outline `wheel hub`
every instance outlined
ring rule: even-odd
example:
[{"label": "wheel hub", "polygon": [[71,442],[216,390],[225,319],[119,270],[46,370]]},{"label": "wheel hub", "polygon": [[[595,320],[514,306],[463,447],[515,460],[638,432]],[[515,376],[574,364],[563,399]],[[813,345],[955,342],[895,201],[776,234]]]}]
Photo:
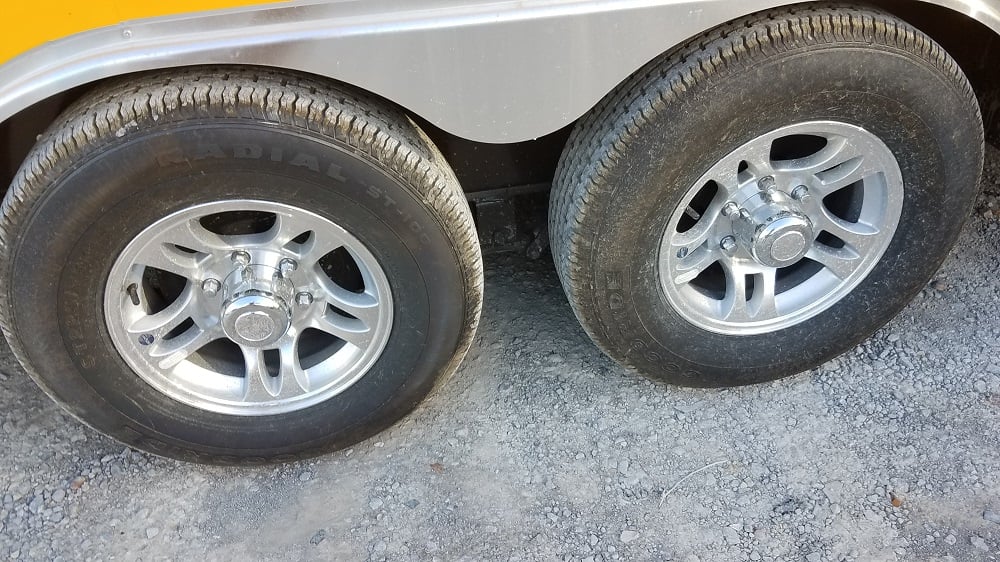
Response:
[{"label": "wheel hub", "polygon": [[224,282],[225,299],[222,305],[222,325],[227,336],[238,344],[255,348],[263,348],[273,345],[284,336],[291,324],[292,314],[290,304],[295,293],[294,285],[277,269],[257,264],[238,265]]},{"label": "wheel hub", "polygon": [[850,292],[873,270],[892,240],[900,218],[904,189],[901,172],[892,151],[875,135],[855,125],[832,121],[810,121],[782,127],[756,137],[724,156],[693,183],[671,215],[660,244],[658,266],[660,286],[669,303],[685,320],[702,329],[729,335],[763,334],[791,327],[830,308]]},{"label": "wheel hub", "polygon": [[[162,218],[139,233],[121,253],[110,272],[105,295],[105,317],[116,349],[139,377],[164,394],[193,407],[224,414],[254,416],[272,415],[308,408],[344,391],[364,376],[382,354],[392,329],[392,297],[386,274],[372,253],[342,227],[305,209],[268,201],[225,200],[189,207]],[[324,268],[327,259],[337,267]]]},{"label": "wheel hub", "polygon": [[804,257],[811,247],[815,237],[812,222],[797,201],[784,192],[773,189],[753,196],[747,200],[733,222],[733,232],[738,242],[757,263],[767,267],[784,267],[795,263]]}]

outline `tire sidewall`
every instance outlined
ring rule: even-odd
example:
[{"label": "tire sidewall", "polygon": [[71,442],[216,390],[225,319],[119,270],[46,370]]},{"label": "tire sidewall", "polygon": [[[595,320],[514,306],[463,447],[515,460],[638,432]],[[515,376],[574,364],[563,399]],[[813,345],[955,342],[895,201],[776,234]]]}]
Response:
[{"label": "tire sidewall", "polygon": [[[967,97],[930,65],[908,53],[861,47],[813,48],[704,79],[664,110],[645,115],[638,131],[629,131],[630,143],[600,178],[603,185],[617,186],[587,218],[594,231],[589,257],[593,301],[581,307],[595,337],[623,363],[683,384],[714,386],[759,382],[798,372],[847,350],[896,315],[940,265],[961,229],[975,195],[980,124],[970,118],[978,114],[967,109]],[[905,193],[901,220],[892,241],[880,262],[858,287],[825,312],[783,330],[754,336],[727,336],[699,329],[682,318],[664,297],[657,271],[659,246],[671,215],[698,178],[727,154],[760,135],[793,123],[830,119],[860,126],[880,138],[896,157],[903,174]],[[651,97],[674,82],[669,75],[647,89]]]},{"label": "tire sidewall", "polygon": [[[355,150],[317,135],[260,124],[214,120],[161,127],[104,146],[88,154],[51,185],[25,225],[13,263],[11,296],[20,338],[37,343],[28,349],[29,360],[50,390],[80,418],[115,437],[154,452],[191,458],[210,456],[215,460],[258,455],[270,458],[339,447],[376,433],[410,411],[431,389],[443,365],[454,355],[465,321],[465,303],[454,294],[464,281],[450,241],[442,226],[404,183]],[[228,416],[186,406],[150,387],[129,369],[112,345],[103,314],[103,296],[109,270],[126,244],[145,227],[168,214],[196,204],[232,198],[272,201],[306,208],[345,228],[372,252],[387,275],[393,296],[393,328],[385,349],[371,370],[344,392],[310,408],[274,416]]]}]

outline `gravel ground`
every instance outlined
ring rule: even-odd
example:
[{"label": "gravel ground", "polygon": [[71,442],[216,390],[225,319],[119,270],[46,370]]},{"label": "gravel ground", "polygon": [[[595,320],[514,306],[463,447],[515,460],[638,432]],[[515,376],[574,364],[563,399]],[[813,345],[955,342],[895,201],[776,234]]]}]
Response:
[{"label": "gravel ground", "polygon": [[592,347],[568,308],[550,263],[503,254],[487,257],[487,301],[477,342],[455,378],[402,424],[351,449],[306,462],[250,469],[204,467],[164,460],[130,450],[72,421],[28,380],[4,346],[0,352],[0,497],[0,557],[36,560],[128,559],[507,560],[994,560],[1000,557],[1000,356],[1000,282],[1000,152],[993,150],[977,211],[943,270],[900,317],[853,351],[809,373],[766,385],[728,390],[693,390],[652,383],[617,366]]}]

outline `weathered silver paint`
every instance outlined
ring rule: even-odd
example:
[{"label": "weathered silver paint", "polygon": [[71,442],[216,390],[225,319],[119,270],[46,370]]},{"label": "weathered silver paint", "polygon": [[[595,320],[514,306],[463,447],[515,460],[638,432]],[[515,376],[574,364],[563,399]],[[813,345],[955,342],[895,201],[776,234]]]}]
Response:
[{"label": "weathered silver paint", "polygon": [[[694,35],[736,17],[791,2],[779,0],[516,0],[497,1],[453,0],[313,0],[185,17],[159,18],[91,31],[39,47],[0,67],[0,121],[49,96],[95,80],[137,71],[201,64],[243,64],[295,69],[333,78],[372,91],[403,106],[449,132],[476,141],[499,143],[527,140],[555,131],[585,113],[619,82],[659,54]],[[962,12],[1000,33],[1000,0],[913,0],[931,2]]]}]

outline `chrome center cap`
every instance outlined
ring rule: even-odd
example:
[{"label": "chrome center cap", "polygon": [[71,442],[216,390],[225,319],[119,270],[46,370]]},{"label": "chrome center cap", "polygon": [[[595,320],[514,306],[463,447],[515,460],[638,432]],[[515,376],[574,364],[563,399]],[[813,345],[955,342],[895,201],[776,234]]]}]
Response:
[{"label": "chrome center cap", "polygon": [[757,194],[745,202],[738,216],[733,222],[733,232],[740,244],[755,261],[764,266],[778,268],[789,266],[802,259],[809,251],[815,238],[812,223],[797,201],[780,191],[773,190],[766,193]]},{"label": "chrome center cap", "polygon": [[755,260],[763,265],[771,267],[784,267],[800,260],[809,250],[813,236],[811,223],[806,216],[793,213],[790,213],[774,218],[755,229],[751,252]]},{"label": "chrome center cap", "polygon": [[287,307],[277,299],[261,295],[247,295],[236,299],[225,306],[223,313],[222,324],[227,336],[240,345],[259,348],[272,345],[284,336],[292,320]]},{"label": "chrome center cap", "polygon": [[772,243],[770,249],[771,256],[774,260],[783,262],[795,259],[801,256],[807,247],[807,242],[805,236],[798,232],[787,232],[777,237]]},{"label": "chrome center cap", "polygon": [[249,341],[264,341],[272,337],[276,330],[276,323],[267,313],[260,311],[243,312],[237,317],[234,326],[236,332],[240,337]]},{"label": "chrome center cap", "polygon": [[292,322],[291,304],[293,300],[294,286],[278,269],[258,264],[245,264],[237,267],[223,282],[225,297],[221,312],[223,330],[229,338],[239,345],[256,348],[266,348],[272,346],[285,336]]}]

